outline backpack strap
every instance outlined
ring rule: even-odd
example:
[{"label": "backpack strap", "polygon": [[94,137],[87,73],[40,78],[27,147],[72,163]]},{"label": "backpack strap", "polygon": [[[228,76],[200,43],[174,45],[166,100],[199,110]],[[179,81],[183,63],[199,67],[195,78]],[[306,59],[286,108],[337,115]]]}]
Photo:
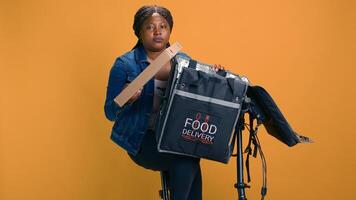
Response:
[{"label": "backpack strap", "polygon": [[[261,146],[259,139],[257,135],[258,128],[260,124],[257,120],[257,123],[255,129],[254,126],[254,122],[255,118],[252,117],[254,116],[250,114],[249,117],[249,125],[248,129],[250,133],[248,146],[246,147],[245,152],[246,153],[247,153],[246,161],[245,165],[246,165],[247,174],[249,183],[251,180],[249,166],[249,156],[251,155],[256,158],[257,157],[257,153],[259,152],[261,159],[262,163],[263,177],[263,181],[261,191],[261,199],[263,200],[265,196],[267,193],[267,167],[265,158]],[[251,143],[252,145],[253,143],[254,147],[253,154],[252,152]]]}]

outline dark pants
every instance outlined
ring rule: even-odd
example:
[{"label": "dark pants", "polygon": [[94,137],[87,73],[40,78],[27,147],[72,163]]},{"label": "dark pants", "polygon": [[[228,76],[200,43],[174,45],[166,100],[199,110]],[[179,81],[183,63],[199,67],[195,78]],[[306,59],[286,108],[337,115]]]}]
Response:
[{"label": "dark pants", "polygon": [[148,131],[145,136],[142,143],[140,152],[135,156],[129,154],[132,160],[137,164],[147,169],[158,171],[167,171],[168,175],[169,187],[171,192],[171,196],[172,200],[202,200],[202,181],[200,165],[200,159],[186,156],[172,154],[166,153],[159,153],[157,150],[157,145],[154,132]]}]

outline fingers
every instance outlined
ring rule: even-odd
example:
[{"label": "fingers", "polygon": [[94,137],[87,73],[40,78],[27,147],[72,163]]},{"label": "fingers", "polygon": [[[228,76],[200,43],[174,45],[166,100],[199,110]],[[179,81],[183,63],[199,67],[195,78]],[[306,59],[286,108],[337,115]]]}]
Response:
[{"label": "fingers", "polygon": [[218,64],[219,65],[215,64],[213,66],[214,71],[224,70],[224,67],[222,65]]},{"label": "fingers", "polygon": [[[143,88],[141,87],[128,101],[129,105],[130,104],[137,100],[140,96],[142,92]],[[124,89],[130,84],[128,83],[126,83],[123,88]]]},{"label": "fingers", "polygon": [[128,103],[130,103],[130,104],[137,100],[141,95],[142,93],[143,88],[141,88],[129,99]]}]

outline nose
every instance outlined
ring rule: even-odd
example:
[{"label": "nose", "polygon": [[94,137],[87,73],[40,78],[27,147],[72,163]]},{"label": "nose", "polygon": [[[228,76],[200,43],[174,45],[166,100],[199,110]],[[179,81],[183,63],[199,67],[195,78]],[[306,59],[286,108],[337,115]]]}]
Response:
[{"label": "nose", "polygon": [[161,28],[159,27],[155,27],[154,30],[154,34],[156,35],[160,35],[161,33]]}]

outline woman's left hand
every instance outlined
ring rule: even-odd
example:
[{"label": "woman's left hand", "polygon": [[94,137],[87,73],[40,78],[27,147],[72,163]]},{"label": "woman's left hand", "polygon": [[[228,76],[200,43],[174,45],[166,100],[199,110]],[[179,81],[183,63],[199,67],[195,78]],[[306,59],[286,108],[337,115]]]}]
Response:
[{"label": "woman's left hand", "polygon": [[215,64],[211,67],[215,70],[213,71],[217,71],[216,72],[220,70],[224,70],[224,67],[222,65],[218,64]]}]

